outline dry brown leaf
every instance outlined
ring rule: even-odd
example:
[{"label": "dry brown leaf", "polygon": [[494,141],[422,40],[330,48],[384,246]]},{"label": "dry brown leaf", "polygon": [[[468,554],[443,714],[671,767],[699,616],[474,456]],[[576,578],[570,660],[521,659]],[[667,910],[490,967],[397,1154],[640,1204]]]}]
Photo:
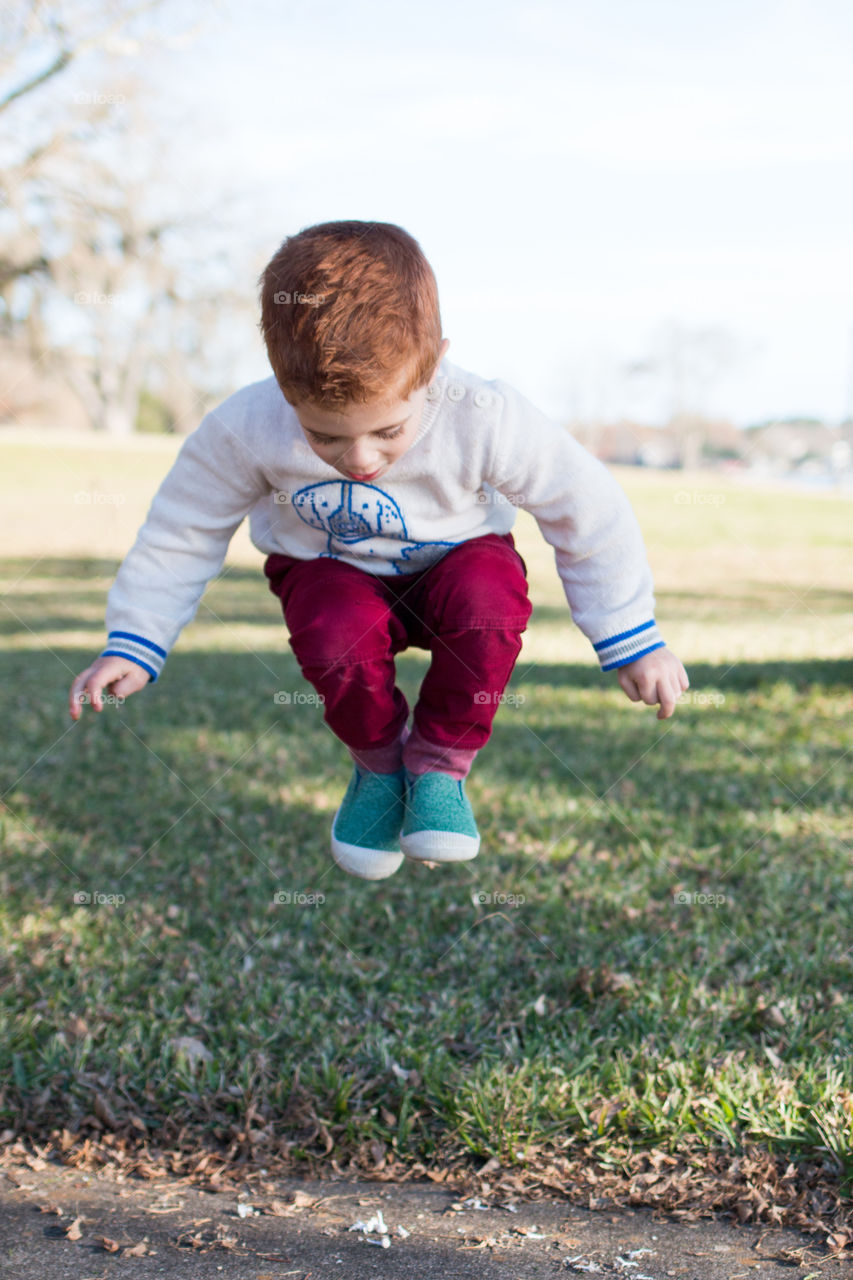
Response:
[{"label": "dry brown leaf", "polygon": [[122,1257],[133,1256],[146,1256],[148,1253],[148,1245],[145,1239],[132,1246],[125,1247],[122,1252]]},{"label": "dry brown leaf", "polygon": [[101,1236],[95,1238],[95,1243],[109,1253],[116,1253],[120,1251],[122,1247],[120,1243],[109,1237]]},{"label": "dry brown leaf", "polygon": [[268,1205],[262,1207],[262,1211],[265,1215],[280,1217],[288,1216],[294,1210],[292,1206],[278,1199],[273,1199]]},{"label": "dry brown leaf", "polygon": [[85,1220],[81,1217],[77,1217],[70,1225],[65,1228],[65,1234],[67,1239],[72,1240],[78,1240],[82,1238],[82,1232],[79,1225]]},{"label": "dry brown leaf", "polygon": [[105,1095],[99,1093],[94,1096],[93,1109],[97,1117],[111,1129],[117,1129],[119,1126],[119,1122],[115,1113],[108,1099]]}]

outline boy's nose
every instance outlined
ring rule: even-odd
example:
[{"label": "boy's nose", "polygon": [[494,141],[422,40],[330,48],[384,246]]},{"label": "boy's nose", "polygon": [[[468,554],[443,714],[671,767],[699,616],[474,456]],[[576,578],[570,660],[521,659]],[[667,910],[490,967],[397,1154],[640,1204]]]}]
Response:
[{"label": "boy's nose", "polygon": [[370,474],[379,467],[380,463],[375,451],[364,447],[354,447],[346,452],[343,459],[343,464],[346,469],[356,474]]}]

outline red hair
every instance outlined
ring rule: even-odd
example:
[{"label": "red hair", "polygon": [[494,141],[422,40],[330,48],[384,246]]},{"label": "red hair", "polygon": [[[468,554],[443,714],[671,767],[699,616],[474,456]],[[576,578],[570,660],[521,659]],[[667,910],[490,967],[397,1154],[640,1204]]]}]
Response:
[{"label": "red hair", "polygon": [[286,239],[260,275],[261,328],[272,370],[287,400],[295,404],[308,400],[334,409],[350,403],[372,403],[396,397],[401,399],[428,382],[439,359],[442,336],[436,279],[416,240],[397,225],[376,222],[342,221],[313,225]]}]

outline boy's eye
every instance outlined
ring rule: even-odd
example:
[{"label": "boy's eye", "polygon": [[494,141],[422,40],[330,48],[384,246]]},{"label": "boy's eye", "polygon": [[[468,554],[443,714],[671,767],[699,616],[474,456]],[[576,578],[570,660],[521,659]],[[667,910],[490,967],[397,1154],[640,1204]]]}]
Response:
[{"label": "boy's eye", "polygon": [[[395,429],[388,431],[372,433],[378,438],[382,440],[387,440],[394,439],[402,433],[405,423]],[[340,438],[317,435],[313,433],[309,433],[310,437],[313,441],[322,445],[327,445],[339,442]]]}]

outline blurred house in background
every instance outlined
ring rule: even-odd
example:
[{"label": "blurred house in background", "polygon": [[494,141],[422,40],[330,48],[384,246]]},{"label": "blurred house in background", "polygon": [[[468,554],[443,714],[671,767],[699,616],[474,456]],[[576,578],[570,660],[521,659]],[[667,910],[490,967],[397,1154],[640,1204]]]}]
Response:
[{"label": "blurred house in background", "polygon": [[815,419],[799,418],[765,422],[740,429],[728,421],[690,417],[659,427],[627,421],[593,424],[572,424],[571,433],[596,456],[608,464],[673,469],[701,467],[770,478],[787,478],[816,484],[853,483],[853,419],[833,428]]}]

